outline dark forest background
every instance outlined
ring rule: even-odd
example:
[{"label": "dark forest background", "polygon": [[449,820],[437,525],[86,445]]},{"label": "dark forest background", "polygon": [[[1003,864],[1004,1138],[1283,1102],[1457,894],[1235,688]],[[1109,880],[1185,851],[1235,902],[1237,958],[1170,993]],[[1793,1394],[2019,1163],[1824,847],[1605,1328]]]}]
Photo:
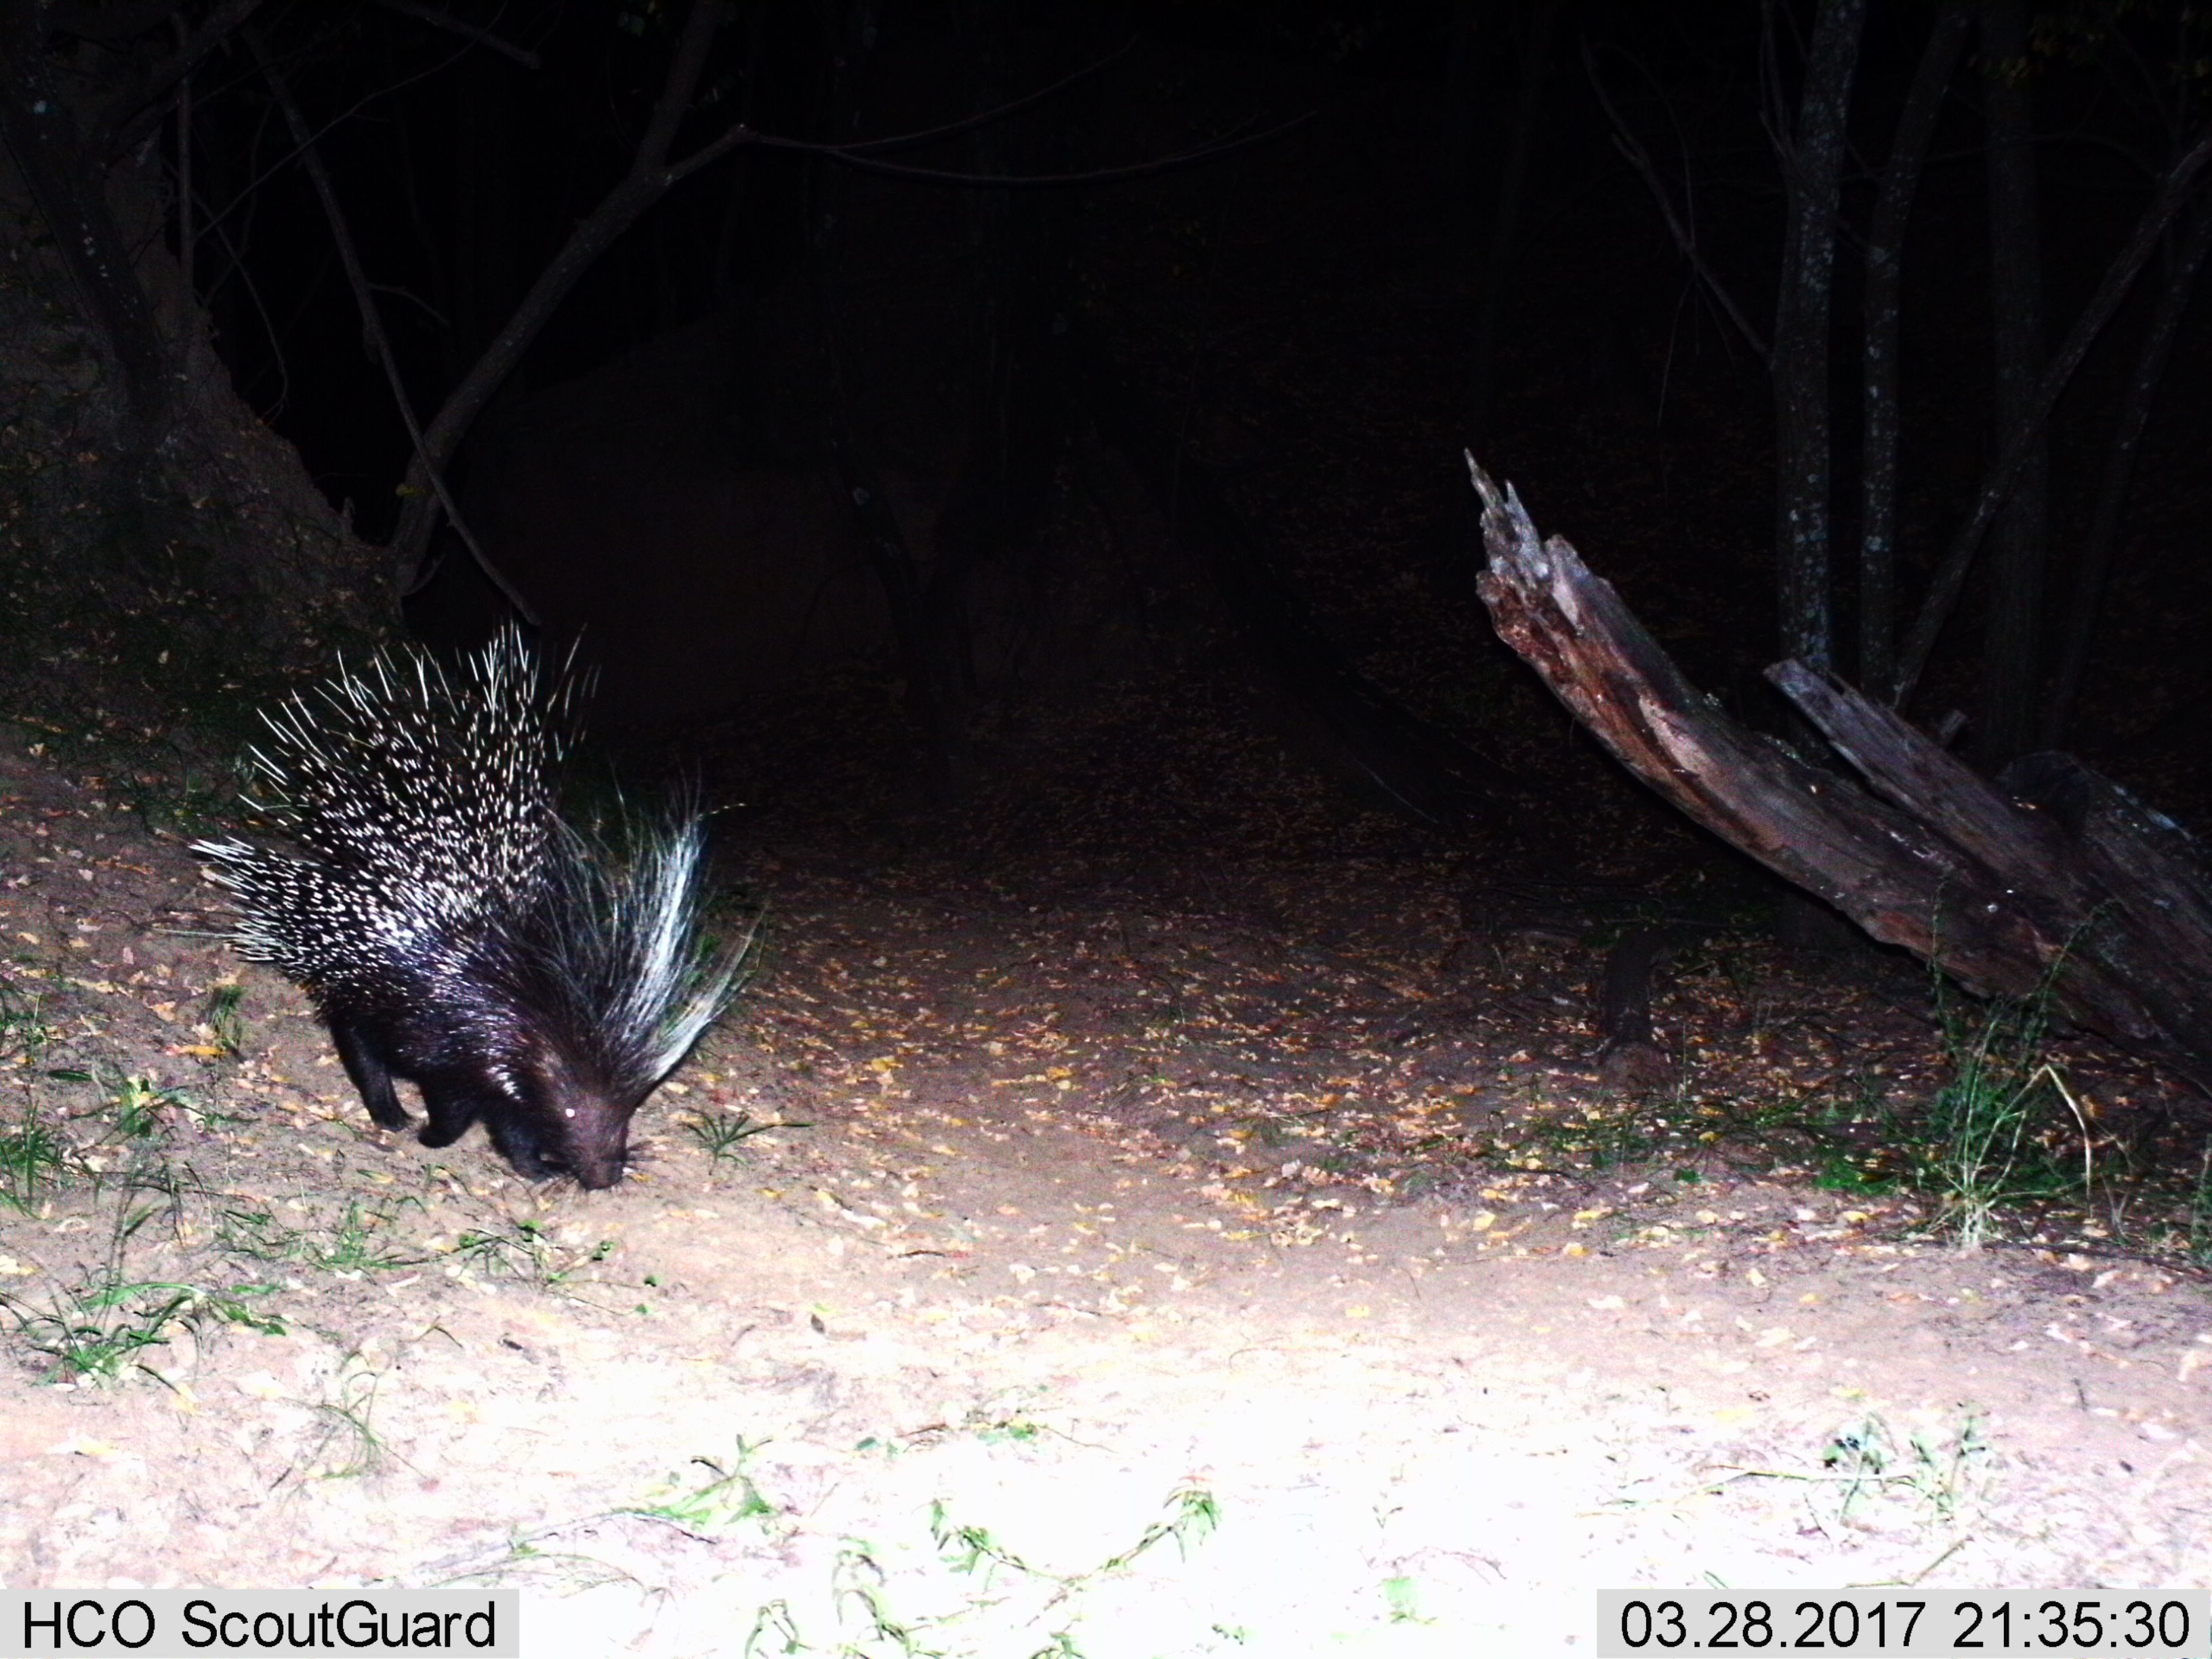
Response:
[{"label": "dark forest background", "polygon": [[1414,820],[1462,837],[1556,763],[1559,715],[1486,626],[1464,447],[1579,547],[1701,684],[1757,726],[1790,732],[1759,671],[1783,654],[1832,667],[1987,766],[2063,745],[2198,823],[2206,792],[2207,319],[2195,285],[2212,230],[2206,20],[2179,3],[1881,0],[1066,4],[411,0],[0,0],[4,295],[9,695],[24,713],[83,700],[63,664],[130,665],[100,696],[157,727],[193,674],[309,665],[337,641],[397,627],[457,647],[514,612],[595,655],[613,728],[663,733],[775,720],[830,743],[881,684],[899,734],[882,760],[922,802],[955,799],[1009,754],[994,739],[1031,710],[1195,672],[1231,678],[1302,752]]}]

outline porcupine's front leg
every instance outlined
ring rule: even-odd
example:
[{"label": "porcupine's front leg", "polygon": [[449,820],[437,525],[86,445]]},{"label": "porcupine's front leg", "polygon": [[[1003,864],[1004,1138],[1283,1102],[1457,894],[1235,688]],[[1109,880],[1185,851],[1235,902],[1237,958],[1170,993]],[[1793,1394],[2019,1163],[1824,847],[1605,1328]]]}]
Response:
[{"label": "porcupine's front leg", "polygon": [[424,1146],[437,1148],[453,1144],[480,1119],[483,1109],[474,1079],[433,1073],[418,1077],[428,1119],[417,1135]]},{"label": "porcupine's front leg", "polygon": [[430,1120],[417,1136],[423,1146],[440,1148],[452,1143],[476,1122],[483,1121],[496,1151],[525,1178],[539,1179],[562,1173],[562,1166],[544,1156],[539,1135],[496,1084],[467,1067],[429,1073],[419,1078]]},{"label": "porcupine's front leg", "polygon": [[342,1063],[375,1122],[385,1128],[396,1130],[408,1127],[412,1120],[396,1096],[391,1068],[385,1057],[385,1044],[351,1020],[332,1018],[326,1021]]},{"label": "porcupine's front leg", "polygon": [[541,1149],[541,1138],[533,1127],[511,1112],[492,1112],[485,1114],[486,1127],[495,1146],[509,1164],[526,1178],[544,1179],[568,1172],[563,1164],[549,1159]]}]

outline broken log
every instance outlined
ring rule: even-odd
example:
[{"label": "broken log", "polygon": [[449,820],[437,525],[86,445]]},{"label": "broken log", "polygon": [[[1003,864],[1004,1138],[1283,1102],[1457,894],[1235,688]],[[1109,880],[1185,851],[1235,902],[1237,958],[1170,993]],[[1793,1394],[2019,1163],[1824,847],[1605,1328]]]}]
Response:
[{"label": "broken log", "polygon": [[2068,756],[2029,756],[1995,781],[1982,777],[1902,719],[1830,674],[1784,660],[1767,676],[1863,780],[1814,765],[1778,740],[1745,727],[1687,680],[1618,597],[1562,538],[1541,539],[1515,492],[1498,487],[1470,460],[1489,565],[1477,584],[1495,628],[1582,724],[1635,775],[1705,828],[1840,912],[1876,939],[1903,947],[1979,994],[2050,999],[2052,1012],[2171,1066],[2212,1091],[2212,874],[2189,834]]}]

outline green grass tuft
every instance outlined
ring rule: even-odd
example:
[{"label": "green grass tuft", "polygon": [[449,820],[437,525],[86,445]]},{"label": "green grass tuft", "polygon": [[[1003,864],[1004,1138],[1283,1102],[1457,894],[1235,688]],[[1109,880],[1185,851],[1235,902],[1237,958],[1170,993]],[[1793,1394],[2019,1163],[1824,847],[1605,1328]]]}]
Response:
[{"label": "green grass tuft", "polygon": [[[2061,1073],[2046,1057],[2046,1012],[2044,1001],[1993,999],[1977,1022],[1943,1009],[1952,1078],[1939,1091],[1926,1121],[1921,1182],[1938,1198],[1945,1221],[1964,1249],[1979,1249],[2004,1208],[2087,1194],[2094,1175],[2094,1155],[2086,1120]],[[2075,1142],[2080,1146],[2078,1169],[2072,1158]]]},{"label": "green grass tuft", "polygon": [[181,1329],[193,1328],[210,1320],[243,1325],[267,1334],[283,1334],[282,1320],[255,1310],[252,1298],[273,1293],[276,1286],[246,1285],[222,1291],[189,1284],[128,1280],[111,1267],[80,1285],[60,1288],[42,1309],[0,1296],[0,1306],[13,1317],[27,1346],[53,1361],[56,1380],[119,1381],[145,1365],[145,1351],[165,1345]]}]

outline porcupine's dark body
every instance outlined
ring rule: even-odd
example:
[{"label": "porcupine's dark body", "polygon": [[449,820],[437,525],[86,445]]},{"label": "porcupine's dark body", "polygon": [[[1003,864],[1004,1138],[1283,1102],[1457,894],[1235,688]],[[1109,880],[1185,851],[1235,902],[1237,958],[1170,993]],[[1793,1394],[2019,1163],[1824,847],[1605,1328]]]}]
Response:
[{"label": "porcupine's dark body", "polygon": [[374,1120],[389,1129],[410,1125],[393,1079],[415,1082],[428,1109],[422,1143],[443,1147],[482,1121],[499,1152],[525,1176],[568,1175],[592,1188],[621,1178],[630,1116],[729,1000],[744,947],[710,955],[696,937],[702,834],[696,817],[631,828],[617,850],[561,820],[550,775],[569,737],[572,678],[544,676],[512,628],[449,676],[421,655],[382,658],[268,716],[273,741],[253,754],[274,814],[305,850],[301,858],[230,840],[197,844],[243,913],[233,943],[247,957],[272,963],[309,993]]}]

